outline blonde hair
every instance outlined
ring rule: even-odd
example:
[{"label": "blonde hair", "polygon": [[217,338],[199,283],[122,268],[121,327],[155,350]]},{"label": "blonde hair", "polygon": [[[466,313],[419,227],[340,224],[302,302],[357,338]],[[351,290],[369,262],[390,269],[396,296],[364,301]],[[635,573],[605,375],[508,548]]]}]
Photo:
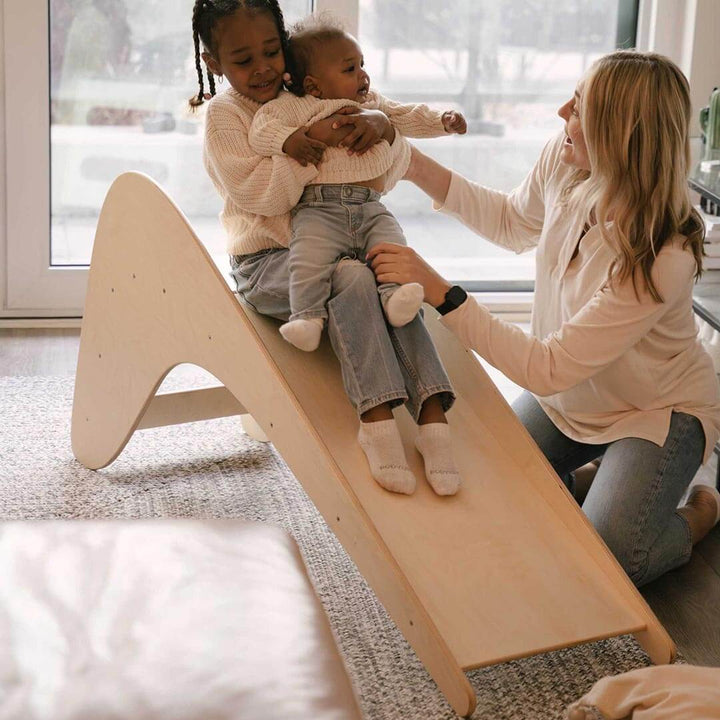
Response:
[{"label": "blonde hair", "polygon": [[677,234],[685,236],[684,248],[690,248],[696,261],[696,278],[702,273],[704,223],[691,202],[687,186],[690,158],[688,127],[691,111],[688,82],[673,61],[659,54],[633,51],[617,51],[601,58],[594,63],[585,79],[580,102],[580,119],[591,171],[573,171],[567,191],[569,200],[583,210],[587,222],[597,222],[602,237],[617,254],[608,276],[623,281],[631,277],[637,294],[637,280],[641,279],[655,302],[663,301],[652,280],[651,273],[657,252]]}]

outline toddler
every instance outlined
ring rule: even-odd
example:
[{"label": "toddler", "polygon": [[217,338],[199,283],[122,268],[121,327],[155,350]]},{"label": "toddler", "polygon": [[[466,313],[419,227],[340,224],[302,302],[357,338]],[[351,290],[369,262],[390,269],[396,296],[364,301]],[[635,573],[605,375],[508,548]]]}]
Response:
[{"label": "toddler", "polygon": [[[330,278],[338,261],[347,257],[364,261],[367,250],[382,242],[407,243],[398,222],[380,201],[381,194],[407,170],[408,154],[392,156],[377,146],[371,149],[368,137],[359,137],[344,126],[352,123],[352,114],[339,117],[335,125],[349,135],[344,140],[345,146],[355,143],[349,152],[339,147],[325,147],[311,136],[308,126],[339,111],[352,112],[352,107],[379,110],[390,119],[391,131],[377,141],[382,145],[393,141],[395,130],[408,137],[433,137],[466,130],[465,120],[459,113],[434,111],[423,105],[403,105],[390,101],[371,90],[360,47],[355,39],[327,16],[311,18],[295,26],[289,40],[288,83],[293,93],[283,92],[274,100],[263,105],[254,116],[249,137],[251,147],[260,154],[267,156],[284,153],[304,164],[317,164],[318,174],[306,188],[292,214],[292,232],[290,242],[290,320],[279,328],[284,338],[302,350],[311,351],[317,348],[327,314],[326,306],[331,290]],[[378,290],[387,321],[394,327],[402,327],[413,319],[422,305],[423,289],[419,283],[402,284],[382,283]]]}]

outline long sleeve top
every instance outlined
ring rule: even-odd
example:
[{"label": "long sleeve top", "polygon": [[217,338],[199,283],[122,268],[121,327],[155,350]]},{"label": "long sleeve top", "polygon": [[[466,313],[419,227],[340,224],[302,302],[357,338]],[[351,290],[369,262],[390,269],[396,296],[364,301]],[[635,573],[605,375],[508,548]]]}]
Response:
[{"label": "long sleeve top", "polygon": [[664,445],[673,409],[699,418],[706,437],[704,462],[708,460],[720,433],[720,395],[712,361],[699,340],[692,307],[695,262],[691,250],[682,248],[685,238],[678,235],[658,252],[651,275],[664,302],[656,303],[640,281],[637,296],[631,280],[608,282],[608,271],[615,255],[594,226],[580,239],[584,219],[570,212],[560,196],[571,168],[560,161],[562,135],[546,146],[537,164],[518,188],[507,194],[483,187],[454,174],[442,211],[460,219],[467,226],[497,244],[517,252],[537,247],[535,293],[529,337],[517,326],[498,320],[472,298],[441,319],[461,340],[517,384],[531,391],[556,427],[571,438],[584,443],[602,444],[626,437],[637,437]]},{"label": "long sleeve top", "polygon": [[[405,137],[423,138],[440,136],[446,134],[442,122],[442,113],[421,104],[404,105],[385,98],[371,90],[363,103],[344,99],[318,99],[310,95],[298,97],[288,92],[282,92],[276,99],[264,104],[256,114],[251,125],[249,139],[251,147],[260,155],[271,156],[282,155],[284,143],[293,132],[325,118],[342,108],[350,106],[367,109],[378,109],[386,114],[396,131]],[[326,149],[312,184],[331,183],[350,183],[370,180],[386,175],[384,192],[388,192],[406,172],[410,157],[410,147],[401,137],[392,144],[398,148],[394,149],[385,141],[379,142],[363,154],[348,156],[345,149],[332,147]]]},{"label": "long sleeve top", "polygon": [[[227,252],[232,255],[241,255],[276,247],[287,247],[290,236],[290,211],[297,203],[306,185],[317,181],[318,169],[310,164],[305,168],[285,154],[259,155],[251,146],[249,140],[250,129],[255,114],[264,106],[230,88],[213,98],[207,106],[203,155],[204,165],[224,204],[220,217],[227,236]],[[388,174],[388,184],[397,182],[406,171],[410,155],[409,145],[398,135],[392,145],[383,144],[391,170]]]}]

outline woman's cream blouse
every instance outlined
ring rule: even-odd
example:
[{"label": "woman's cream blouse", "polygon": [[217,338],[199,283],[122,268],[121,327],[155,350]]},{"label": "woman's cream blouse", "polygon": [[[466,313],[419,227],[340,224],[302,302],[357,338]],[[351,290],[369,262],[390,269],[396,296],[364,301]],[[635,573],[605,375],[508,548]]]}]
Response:
[{"label": "woman's cream blouse", "polygon": [[493,316],[472,298],[441,319],[461,340],[517,384],[531,391],[554,424],[571,439],[599,445],[627,437],[639,437],[663,446],[673,410],[696,416],[703,425],[706,441],[704,462],[708,460],[720,433],[720,394],[712,360],[700,343],[692,307],[695,264],[692,253],[683,247],[684,238],[680,236],[659,251],[651,275],[664,302],[658,304],[640,284],[637,296],[632,281],[608,283],[608,271],[614,256],[595,226],[580,239],[584,221],[559,200],[570,169],[559,160],[564,136],[560,136],[546,146],[537,164],[518,188],[509,194],[482,187],[454,173],[443,210],[493,242],[519,253],[536,247],[535,292],[530,334]]}]

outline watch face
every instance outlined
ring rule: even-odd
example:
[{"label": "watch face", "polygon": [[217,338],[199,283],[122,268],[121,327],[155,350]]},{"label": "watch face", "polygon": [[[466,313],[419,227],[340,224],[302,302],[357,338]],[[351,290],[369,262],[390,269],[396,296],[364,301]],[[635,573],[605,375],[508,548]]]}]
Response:
[{"label": "watch face", "polygon": [[465,290],[459,286],[455,285],[450,288],[446,294],[446,301],[452,303],[455,307],[459,307],[463,303],[467,297],[467,294]]}]

